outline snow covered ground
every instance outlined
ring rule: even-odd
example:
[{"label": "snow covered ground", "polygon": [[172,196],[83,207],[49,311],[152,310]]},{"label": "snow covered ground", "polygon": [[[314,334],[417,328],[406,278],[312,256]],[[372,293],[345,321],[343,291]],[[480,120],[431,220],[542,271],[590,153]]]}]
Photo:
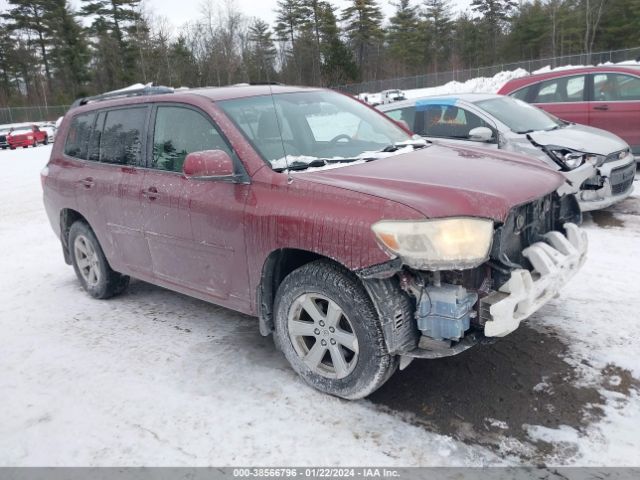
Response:
[{"label": "snow covered ground", "polygon": [[[584,268],[562,294],[530,321],[524,335],[535,340],[518,346],[518,359],[492,355],[494,346],[474,349],[447,363],[415,362],[369,401],[347,402],[316,393],[299,380],[269,339],[260,337],[255,319],[141,282],[133,282],[126,295],[107,301],[92,300],[81,290],[71,267],[64,264],[59,244],[52,232],[42,206],[39,173],[48,158],[50,146],[33,149],[0,152],[3,181],[0,202],[0,466],[213,465],[477,465],[534,463],[619,466],[637,464],[640,447],[640,398],[638,394],[640,339],[636,334],[640,278],[640,198],[638,194],[607,212],[585,218],[592,250]],[[431,368],[457,379],[474,372],[476,403],[460,428],[453,422],[468,413],[451,411],[440,423],[429,420],[432,410],[449,412],[456,398],[449,398],[455,383],[413,384],[413,377],[428,373]],[[540,421],[525,404],[496,397],[501,386],[522,383],[515,371],[497,379],[488,373],[528,362],[534,357],[541,370],[527,368],[526,399],[548,398],[554,425]],[[564,391],[568,386],[583,393],[567,406]],[[517,332],[495,345],[500,348],[517,343]],[[557,355],[552,345],[562,345],[562,353]],[[495,363],[493,370],[484,363],[486,358]],[[542,355],[532,353],[544,343]],[[395,399],[415,399],[405,404]]]}]

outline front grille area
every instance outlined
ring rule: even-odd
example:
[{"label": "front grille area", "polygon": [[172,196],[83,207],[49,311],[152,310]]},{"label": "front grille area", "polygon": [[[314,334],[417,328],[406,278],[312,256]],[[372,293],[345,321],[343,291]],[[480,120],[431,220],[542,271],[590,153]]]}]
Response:
[{"label": "front grille area", "polygon": [[626,167],[617,168],[611,172],[610,179],[612,194],[615,195],[621,194],[627,191],[632,186],[636,170],[635,163],[634,163]]},{"label": "front grille area", "polygon": [[492,263],[506,272],[515,268],[531,268],[530,262],[521,254],[523,250],[530,245],[543,239],[544,234],[554,230],[562,231],[562,225],[567,222],[581,223],[581,214],[577,201],[573,195],[561,197],[553,193],[526,204],[518,206],[512,209],[503,225],[496,229],[491,254]]}]

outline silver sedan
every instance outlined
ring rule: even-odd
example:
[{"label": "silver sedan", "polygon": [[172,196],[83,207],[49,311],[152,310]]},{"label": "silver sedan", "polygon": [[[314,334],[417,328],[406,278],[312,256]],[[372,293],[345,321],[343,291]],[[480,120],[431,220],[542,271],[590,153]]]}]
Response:
[{"label": "silver sedan", "polygon": [[432,140],[520,152],[544,162],[550,167],[562,172],[568,180],[568,187],[575,193],[583,211],[587,211],[605,208],[626,198],[632,193],[636,163],[628,145],[619,137],[607,131],[564,121],[522,101],[501,95],[481,94],[456,94],[458,95],[425,97],[379,106],[379,109],[414,132]]}]

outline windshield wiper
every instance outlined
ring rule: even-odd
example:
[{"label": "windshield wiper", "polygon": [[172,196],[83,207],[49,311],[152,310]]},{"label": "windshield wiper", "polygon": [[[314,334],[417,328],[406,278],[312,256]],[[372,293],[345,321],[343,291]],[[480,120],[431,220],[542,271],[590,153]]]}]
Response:
[{"label": "windshield wiper", "polygon": [[375,159],[373,158],[362,158],[358,157],[354,158],[328,159],[322,159],[320,158],[312,160],[309,162],[292,161],[287,167],[280,167],[272,169],[277,172],[282,172],[287,170],[298,171],[304,170],[308,168],[315,168],[337,163],[350,163],[358,161],[365,161],[365,162]]},{"label": "windshield wiper", "polygon": [[408,146],[412,146],[415,150],[424,148],[433,143],[425,138],[420,140],[405,142],[400,142],[388,145],[379,151],[385,153],[391,153]]}]

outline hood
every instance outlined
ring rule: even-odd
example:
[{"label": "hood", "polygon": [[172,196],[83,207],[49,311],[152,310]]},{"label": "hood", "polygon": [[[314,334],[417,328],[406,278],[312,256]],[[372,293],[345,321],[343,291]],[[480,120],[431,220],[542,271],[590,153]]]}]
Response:
[{"label": "hood", "polygon": [[556,130],[532,132],[528,134],[536,143],[545,146],[552,145],[570,148],[577,151],[602,155],[607,155],[628,148],[628,146],[621,138],[614,134],[601,129],[578,124],[571,124],[563,128],[560,128]]},{"label": "hood", "polygon": [[461,148],[435,144],[426,148],[405,154],[376,160],[366,163],[319,171],[296,174],[301,179],[342,188],[396,201],[417,210],[428,218],[458,216],[469,216],[489,218],[502,223],[512,207],[528,202],[554,191],[565,181],[563,176],[541,164],[537,164],[510,153],[478,148]]}]

